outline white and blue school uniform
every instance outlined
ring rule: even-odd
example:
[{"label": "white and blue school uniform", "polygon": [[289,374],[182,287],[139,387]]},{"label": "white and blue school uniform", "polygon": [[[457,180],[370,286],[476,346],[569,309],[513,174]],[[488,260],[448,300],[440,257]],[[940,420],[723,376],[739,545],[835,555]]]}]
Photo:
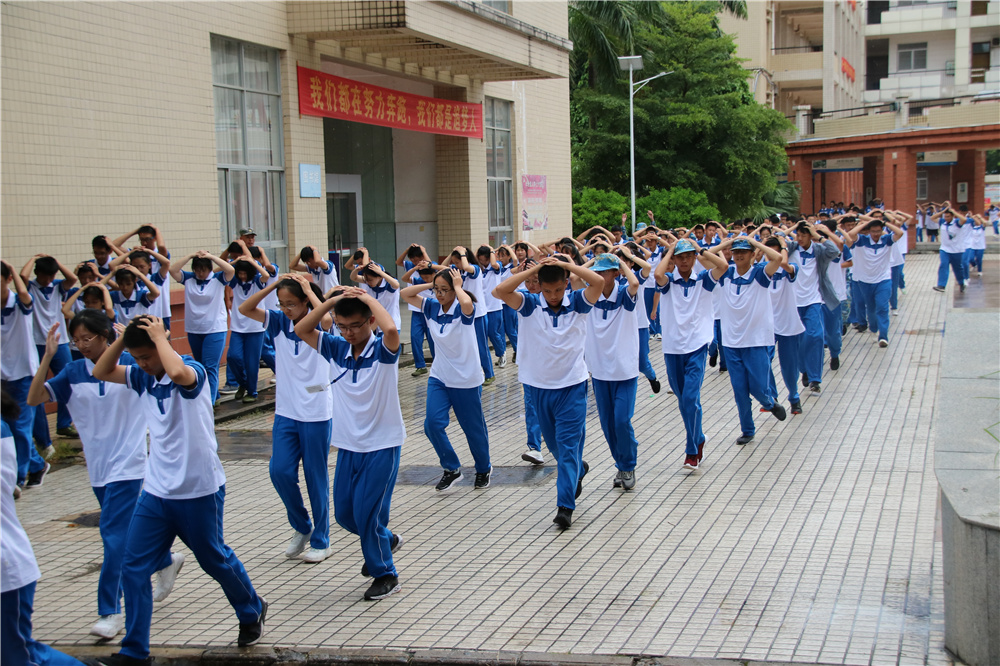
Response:
[{"label": "white and blue school uniform", "polygon": [[[890,304],[890,310],[898,310],[898,292],[905,287],[904,270],[906,249],[908,240],[906,234],[908,226],[904,224],[900,226],[904,233],[899,242],[894,242],[890,250],[890,277],[891,281]],[[966,261],[965,273],[966,281],[968,278],[967,261]],[[893,233],[887,229],[886,230],[889,234]]]},{"label": "white and blue school uniform", "polygon": [[[50,367],[53,373],[57,373],[73,359],[70,350],[67,324],[61,308],[68,290],[63,288],[63,279],[55,279],[47,287],[42,287],[34,279],[28,282],[27,287],[33,301],[32,316],[33,327],[32,331],[38,360],[44,355],[47,334],[53,325],[59,324],[59,345],[56,353],[51,362]],[[52,444],[47,417],[44,409],[36,409],[34,413],[33,436],[42,449]],[[68,411],[63,403],[57,403],[57,429],[69,428],[72,422]]]},{"label": "white and blue school uniform", "polygon": [[463,280],[462,287],[475,296],[475,326],[480,362],[486,379],[494,377],[493,364],[489,354],[487,328],[487,313],[483,281],[484,275],[477,263],[472,266],[473,271],[467,273],[458,266],[451,265],[462,272]]},{"label": "white and blue school uniform", "polygon": [[878,340],[888,340],[889,314],[889,303],[891,292],[891,247],[894,243],[891,233],[883,233],[878,242],[873,242],[869,235],[859,235],[852,246],[853,258],[853,282],[857,289],[859,299],[858,314],[862,323],[866,323],[871,330],[878,335]]},{"label": "white and blue school uniform", "polygon": [[[270,479],[285,507],[289,523],[300,534],[311,534],[309,546],[322,550],[329,548],[329,500],[330,490],[328,459],[332,430],[333,407],[330,389],[331,365],[294,333],[294,323],[280,310],[267,310],[264,325],[274,342],[275,353],[276,393],[275,414],[272,435],[272,455],[269,466]],[[298,481],[298,471],[300,463],[309,495],[312,521],[304,504]]]},{"label": "white and blue school uniform", "polygon": [[26,482],[28,474],[44,469],[46,464],[34,446],[32,432],[38,407],[27,405],[27,397],[33,377],[39,366],[39,358],[34,344],[33,329],[33,316],[34,302],[24,305],[14,289],[9,289],[7,299],[2,308],[2,323],[0,327],[0,376],[4,387],[21,409],[16,420],[8,424],[11,429],[17,455],[17,484]]},{"label": "white and blue school uniform", "polygon": [[[414,357],[414,368],[426,368],[426,361],[423,348],[425,338],[428,344],[430,355],[433,359],[435,352],[434,343],[426,324],[425,318],[420,308],[407,303],[410,314],[410,341],[412,353]],[[427,284],[415,270],[410,276],[410,285]],[[409,271],[415,267],[414,263],[407,259],[404,263],[404,270]],[[429,284],[428,288],[418,294],[424,297],[430,297],[432,293]]]},{"label": "white and blue school uniform", "polygon": [[[790,263],[793,269],[791,273],[780,267],[772,277],[769,293],[773,313],[775,345],[779,363],[780,372],[788,393],[789,402],[793,405],[800,402],[799,387],[800,340],[807,329],[798,313],[797,298],[793,285],[799,276],[799,265]],[[776,383],[771,386],[772,393],[776,398],[778,394]],[[772,370],[771,377],[773,383],[774,379]],[[838,331],[841,324],[838,319]],[[840,271],[839,264],[835,269]]]},{"label": "white and blue school uniform", "polygon": [[213,402],[207,383],[208,374],[204,366],[186,355],[182,362],[196,373],[196,383],[186,388],[175,384],[166,373],[158,379],[133,365],[127,367],[125,386],[139,395],[143,418],[149,430],[150,444],[143,490],[137,503],[127,536],[122,573],[126,612],[126,634],[121,644],[121,654],[137,659],[148,658],[152,605],[151,575],[163,562],[175,537],[179,537],[193,552],[201,568],[221,585],[241,624],[258,622],[262,609],[262,604],[240,560],[224,541],[223,522],[226,478],[218,456],[214,427]]},{"label": "white and blue school uniform", "polygon": [[[647,289],[645,285],[652,281],[655,290],[655,279],[651,270],[648,276],[644,277],[640,268],[633,271],[640,285],[635,310],[639,344],[638,361],[638,370],[650,381],[656,381],[657,376],[649,358],[649,340],[651,327],[647,309],[646,297]],[[616,280],[619,285],[627,284],[627,280],[619,275]],[[651,293],[648,299],[652,308],[653,297]],[[657,320],[655,329],[659,330],[659,324]]]},{"label": "white and blue school uniform", "polygon": [[808,382],[822,382],[824,354],[824,329],[823,311],[825,307],[820,290],[821,275],[817,253],[823,253],[826,249],[822,243],[812,241],[807,249],[797,244],[789,257],[789,263],[794,263],[797,267],[795,278],[790,284],[796,300],[798,314],[805,328],[799,339],[799,372],[805,376]]},{"label": "white and blue school uniform", "polygon": [[[712,358],[717,356],[720,372],[725,372],[728,370],[722,338],[721,313],[722,289],[715,289],[712,293],[714,325],[714,333],[713,338],[709,345],[709,356]],[[734,266],[733,262],[729,260],[729,266]]]},{"label": "white and blue school uniform", "polygon": [[831,260],[827,267],[827,274],[834,290],[836,297],[840,302],[838,307],[832,310],[824,306],[823,310],[825,343],[830,352],[831,359],[839,358],[842,348],[843,327],[845,323],[845,317],[849,308],[847,301],[848,290],[846,275],[848,269],[841,268],[843,263],[852,260],[853,254],[850,248],[845,244],[840,254]]},{"label": "white and blue school uniform", "polygon": [[[45,384],[50,400],[64,402],[72,415],[83,446],[90,483],[101,508],[100,529],[104,555],[98,582],[98,614],[102,616],[121,614],[122,580],[122,564],[128,530],[141,489],[146,468],[146,428],[139,396],[121,384],[99,381],[93,377],[94,361],[81,359],[72,362]],[[171,555],[168,549],[156,569],[162,569],[171,565]],[[133,365],[131,357],[124,353],[119,363],[123,365]]]},{"label": "white and blue school uniform", "polygon": [[966,258],[965,263],[967,280],[970,266],[975,266],[978,272],[982,273],[982,266],[983,258],[986,247],[986,226],[971,225],[969,243],[969,248],[966,252]]},{"label": "white and blue school uniform", "polygon": [[[273,341],[270,334],[265,328],[264,338],[262,344],[261,359],[269,369],[273,372],[275,371],[275,353]],[[279,310],[277,292],[277,290],[272,290],[261,302],[260,307],[265,310]],[[264,281],[265,288],[278,281],[279,267],[277,263],[272,263],[270,269],[264,268],[269,272]]]},{"label": "white and blue school uniform", "polygon": [[476,474],[491,471],[488,434],[482,407],[481,393],[484,376],[479,362],[475,332],[474,315],[464,315],[457,297],[446,313],[435,298],[424,298],[422,310],[439,354],[431,368],[427,389],[424,431],[439,457],[440,464],[445,470],[458,471],[461,467],[459,459],[445,431],[449,423],[449,410],[453,409],[466,438],[475,463]]},{"label": "white and blue school uniform", "polygon": [[994,231],[994,235],[1000,235],[1000,209],[995,205],[991,205],[987,211],[988,219],[988,223],[992,225]]},{"label": "white and blue school uniform", "polygon": [[686,281],[676,268],[673,272],[666,275],[667,283],[657,289],[661,291],[659,312],[662,331],[662,349],[670,387],[678,399],[678,405],[686,431],[686,455],[696,456],[705,440],[702,425],[703,414],[699,394],[703,382],[708,348],[714,337],[714,295],[717,285],[709,270],[693,271]]},{"label": "white and blue school uniform", "polygon": [[[541,430],[535,410],[534,403],[530,396],[530,387],[526,385],[522,384],[522,393],[524,409],[524,415],[527,438],[527,447],[532,450],[541,452],[542,439]],[[531,293],[526,289],[517,289],[518,293],[525,294]],[[516,316],[519,316],[516,310],[514,310]],[[517,350],[515,347],[515,354]]]},{"label": "white and blue school uniform", "polygon": [[[153,301],[148,310],[148,314],[162,318],[166,329],[170,329],[171,312],[170,293],[170,287],[171,281],[169,271],[165,276],[160,276],[161,263],[150,254],[150,271],[147,277],[157,286],[160,291],[159,297]],[[129,251],[148,251],[142,246],[129,249]],[[168,250],[165,256],[168,260],[172,257]],[[162,254],[157,246],[155,252]],[[166,268],[169,270],[169,263]]]},{"label": "white and blue school uniform", "polygon": [[738,409],[743,437],[755,435],[751,398],[757,399],[766,411],[773,409],[776,397],[770,389],[774,383],[771,367],[772,347],[774,343],[774,324],[769,292],[771,279],[766,273],[764,264],[752,265],[745,274],[738,275],[736,265],[730,266],[720,279],[717,288],[721,290],[720,305],[722,336],[729,375]]},{"label": "white and blue school uniform", "polygon": [[492,291],[501,281],[501,268],[495,269],[489,266],[483,269],[483,285],[482,285],[484,305],[486,312],[487,336],[493,347],[494,354],[498,359],[504,356],[506,350],[504,326],[502,307],[504,303],[492,295]]},{"label": "white and blue school uniform", "polygon": [[937,286],[943,289],[947,285],[949,269],[950,267],[961,288],[965,285],[965,271],[962,262],[965,250],[965,233],[963,229],[969,222],[957,216],[953,217],[951,221],[946,221],[943,215],[940,219],[940,244],[939,253],[940,261],[938,273]]},{"label": "white and blue school uniform", "polygon": [[239,308],[247,299],[266,287],[259,274],[258,275],[245,283],[234,277],[228,284],[233,293],[232,304],[229,315],[230,338],[227,353],[227,378],[231,378],[232,384],[245,389],[248,396],[256,396],[258,392],[259,367],[262,351],[265,327],[262,323],[240,314]]},{"label": "white and blue school uniform", "polygon": [[115,290],[110,292],[115,314],[115,322],[127,326],[136,316],[147,314],[153,314],[153,306],[159,299],[151,300],[149,290],[136,284],[130,296],[126,296],[123,291]]},{"label": "white and blue school uniform", "polygon": [[586,300],[583,289],[574,291],[566,290],[560,310],[554,311],[540,294],[522,293],[522,303],[519,309],[519,380],[529,392],[545,442],[557,461],[557,506],[574,510],[576,488],[584,473],[582,457],[586,434],[585,429],[588,372],[584,357],[586,318],[594,306]]},{"label": "white and blue school uniform", "polygon": [[6,666],[37,664],[48,666],[82,666],[81,662],[32,638],[32,614],[35,589],[40,573],[29,539],[17,516],[13,495],[17,474],[17,456],[12,432],[7,421],[0,421],[0,532],[3,536],[0,546],[0,628],[0,661]]},{"label": "white and blue school uniform", "polygon": [[320,334],[319,354],[331,363],[333,374],[331,387],[334,420],[337,424],[330,443],[338,449],[333,491],[335,519],[345,529],[359,536],[363,555],[369,574],[374,578],[397,574],[391,551],[392,533],[388,528],[392,494],[398,472],[401,448],[406,436],[398,395],[398,364],[400,349],[393,352],[385,347],[382,334],[372,335],[358,357],[354,358],[351,344],[341,337],[324,332]]},{"label": "white and blue school uniform", "polygon": [[970,254],[970,250],[972,242],[972,232],[975,221],[971,214],[965,217],[965,223],[959,229],[957,234],[962,253],[962,265],[964,278],[967,283],[970,276],[969,266]]},{"label": "white and blue school uniform", "polygon": [[[501,301],[502,321],[502,328],[508,342],[515,355],[517,350],[518,334],[517,324],[518,322],[517,312]],[[497,285],[511,277],[514,266],[513,262],[501,265],[497,280]]]},{"label": "white and blue school uniform", "polygon": [[[664,256],[664,248],[658,245],[647,260],[651,267],[649,274],[645,279],[636,274],[642,285],[643,305],[648,331],[647,337],[651,335],[661,334],[659,318],[654,316],[654,298],[657,288],[654,275],[657,266]],[[640,327],[642,327],[641,319],[640,321]],[[642,363],[641,355],[640,357],[640,363]],[[655,379],[655,375],[651,378]],[[645,375],[649,378],[648,374]]]},{"label": "white and blue school uniform", "polygon": [[398,332],[401,328],[401,317],[399,303],[399,294],[398,289],[394,288],[383,278],[377,286],[372,287],[363,281],[359,286],[379,302],[392,318]]},{"label": "white and blue school uniform", "polygon": [[636,467],[638,443],[631,423],[635,407],[640,350],[637,311],[637,296],[629,295],[627,284],[616,284],[608,297],[602,293],[590,314],[586,316],[585,361],[591,376],[600,423],[617,469],[621,471],[634,471]]},{"label": "white and blue school uniform", "polygon": [[194,359],[203,364],[208,374],[208,380],[213,402],[218,399],[219,368],[228,330],[227,313],[225,305],[225,288],[228,282],[223,271],[213,272],[210,277],[204,280],[198,279],[193,272],[182,271],[182,282],[185,292],[185,330]]},{"label": "white and blue school uniform", "polygon": [[103,264],[99,264],[95,258],[88,259],[86,263],[91,263],[95,265],[99,274],[103,277],[111,273],[111,264],[115,258],[114,252],[111,252]]},{"label": "white and blue school uniform", "polygon": [[323,294],[325,294],[335,287],[340,286],[340,282],[335,265],[332,261],[327,260],[323,260],[323,265],[315,269],[307,267],[307,271],[312,277],[314,281],[320,288]]}]

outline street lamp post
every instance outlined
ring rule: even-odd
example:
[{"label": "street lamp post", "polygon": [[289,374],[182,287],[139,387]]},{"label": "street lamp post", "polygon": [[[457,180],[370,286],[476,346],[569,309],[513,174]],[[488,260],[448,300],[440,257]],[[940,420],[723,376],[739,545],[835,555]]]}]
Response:
[{"label": "street lamp post", "polygon": [[629,114],[630,136],[630,170],[631,192],[631,231],[634,236],[636,223],[635,167],[634,146],[634,114],[633,103],[634,93],[647,83],[657,78],[674,73],[672,72],[662,72],[652,77],[633,83],[634,72],[643,68],[642,56],[623,56],[618,58],[620,69],[629,71]]}]

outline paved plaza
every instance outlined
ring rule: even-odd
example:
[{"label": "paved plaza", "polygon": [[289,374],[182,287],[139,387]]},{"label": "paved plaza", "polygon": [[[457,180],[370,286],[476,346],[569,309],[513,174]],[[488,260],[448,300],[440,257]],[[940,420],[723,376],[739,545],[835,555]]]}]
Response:
[{"label": "paved plaza", "polygon": [[[226,536],[270,606],[265,637],[258,649],[472,650],[481,655],[505,651],[559,655],[609,655],[844,664],[952,664],[944,643],[940,536],[936,524],[938,493],[933,470],[934,416],[942,332],[954,285],[943,295],[931,290],[939,259],[933,255],[916,255],[907,262],[907,290],[891,323],[890,348],[879,349],[872,333],[848,332],[839,372],[825,371],[822,397],[803,399],[805,413],[779,424],[770,414],[757,414],[757,441],[738,448],[738,419],[728,376],[709,368],[702,393],[707,441],[704,466],[694,473],[682,470],[684,431],[674,396],[669,395],[658,341],[650,354],[665,390],[654,396],[641,376],[634,423],[640,446],[636,490],[627,494],[611,487],[615,470],[590,397],[585,458],[592,466],[570,530],[560,533],[551,522],[555,509],[555,466],[547,451],[545,469],[533,469],[519,458],[525,447],[522,395],[515,365],[509,364],[483,393],[495,474],[493,487],[475,492],[469,471],[457,491],[443,496],[432,489],[441,471],[422,429],[427,378],[400,371],[400,395],[408,436],[393,500],[391,528],[406,539],[396,558],[403,590],[380,603],[365,602],[359,542],[336,525],[331,526],[332,557],[317,566],[287,560],[282,553],[292,533],[267,472],[272,414],[264,411],[220,425],[220,432],[246,444],[223,455],[227,476]],[[98,529],[72,524],[74,517],[99,509],[82,465],[57,470],[16,504],[43,570],[35,605],[35,636],[73,652],[95,643],[86,633],[96,618],[96,590],[102,550]],[[190,558],[168,600],[154,608],[153,648],[233,647],[237,621],[218,586]],[[455,420],[448,431],[464,464],[472,460]]]}]

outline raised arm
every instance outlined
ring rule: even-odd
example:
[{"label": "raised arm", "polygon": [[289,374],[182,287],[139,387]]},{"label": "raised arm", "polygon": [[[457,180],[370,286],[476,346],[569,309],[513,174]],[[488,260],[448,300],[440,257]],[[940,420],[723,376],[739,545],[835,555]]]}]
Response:
[{"label": "raised arm", "polygon": [[117,246],[121,247],[133,236],[137,235],[139,232],[138,227],[130,232],[127,233],[120,236],[113,241],[109,241],[109,244],[113,246]]},{"label": "raised arm", "polygon": [[421,294],[428,289],[428,285],[424,284],[418,284],[405,287],[400,291],[400,298],[407,304],[420,309],[423,307],[424,298]]},{"label": "raised arm", "polygon": [[370,262],[366,267],[379,275],[388,283],[393,290],[398,290],[399,286],[398,280],[387,273],[375,262]]},{"label": "raised arm", "polygon": [[768,260],[764,270],[765,274],[772,277],[782,263],[782,254],[772,248],[766,246],[752,237],[747,235],[747,239],[753,247],[761,251]]},{"label": "raised arm", "polygon": [[257,291],[240,304],[238,310],[240,314],[252,320],[262,323],[265,321],[266,315],[265,310],[259,307],[262,301],[272,292],[276,290],[280,280],[298,274],[285,274],[279,279],[266,286],[263,290]]},{"label": "raised arm", "polygon": [[14,271],[12,266],[8,262],[4,261],[12,277],[17,295],[22,304],[27,306],[32,304],[32,298],[21,275]]},{"label": "raised arm", "polygon": [[147,289],[149,293],[148,300],[153,301],[159,297],[160,291],[158,287],[145,275],[133,266],[127,265],[125,269],[134,274],[137,280],[141,281]]},{"label": "raised arm", "polygon": [[668,250],[657,265],[654,273],[654,277],[657,285],[661,287],[665,286],[668,280],[667,280],[666,276],[670,262],[672,261],[674,246],[670,245]]},{"label": "raised arm", "polygon": [[116,329],[120,333],[109,347],[101,356],[95,364],[92,373],[94,378],[103,381],[121,384],[125,384],[128,370],[127,366],[119,365],[118,363],[120,356],[124,349],[124,340],[117,324]]},{"label": "raised arm", "polygon": [[631,297],[635,298],[638,293],[640,284],[634,273],[624,262],[619,260],[619,272],[626,280],[628,284],[627,291]]},{"label": "raised arm", "polygon": [[517,292],[517,288],[528,278],[537,274],[541,267],[542,263],[536,263],[515,273],[495,287],[492,292],[492,295],[502,301],[514,310],[519,310],[523,302],[523,295]]},{"label": "raised arm", "polygon": [[587,285],[584,291],[584,296],[588,302],[592,304],[597,303],[603,290],[604,284],[604,278],[597,273],[587,268],[570,263],[566,264],[557,260],[559,259],[552,258],[549,263],[560,265],[574,275],[583,280]]},{"label": "raised arm", "polygon": [[25,283],[30,282],[32,269],[36,260],[49,255],[42,253],[38,253],[28,259],[22,268],[19,274],[21,278]]},{"label": "raised arm", "polygon": [[45,385],[51,362],[58,350],[60,337],[59,324],[55,324],[49,330],[46,337],[45,347],[43,355],[39,362],[39,366],[31,382],[26,402],[30,406],[35,406],[43,404],[48,401],[49,397]]},{"label": "raised arm", "polygon": [[178,282],[183,282],[182,268],[192,259],[198,254],[196,253],[190,253],[170,264],[170,274],[173,279]]},{"label": "raised arm", "polygon": [[[193,368],[185,364],[182,358],[171,346],[161,318],[143,315],[136,324],[141,329],[147,331],[151,340],[155,346],[166,374],[172,382],[186,389],[192,388],[197,382],[197,373]],[[207,381],[204,390],[208,390]]]},{"label": "raised arm", "polygon": [[204,256],[210,259],[222,271],[227,282],[231,280],[235,275],[235,268],[229,263],[217,256],[206,252]]}]

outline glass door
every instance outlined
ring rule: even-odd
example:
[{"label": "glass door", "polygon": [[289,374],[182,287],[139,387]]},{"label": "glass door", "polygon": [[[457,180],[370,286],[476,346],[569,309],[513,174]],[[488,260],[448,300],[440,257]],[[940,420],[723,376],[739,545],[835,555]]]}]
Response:
[{"label": "glass door", "polygon": [[350,271],[345,268],[355,251],[363,246],[363,238],[361,194],[361,177],[357,175],[327,174],[327,226],[329,259],[335,263],[340,271],[340,284],[350,284]]}]

